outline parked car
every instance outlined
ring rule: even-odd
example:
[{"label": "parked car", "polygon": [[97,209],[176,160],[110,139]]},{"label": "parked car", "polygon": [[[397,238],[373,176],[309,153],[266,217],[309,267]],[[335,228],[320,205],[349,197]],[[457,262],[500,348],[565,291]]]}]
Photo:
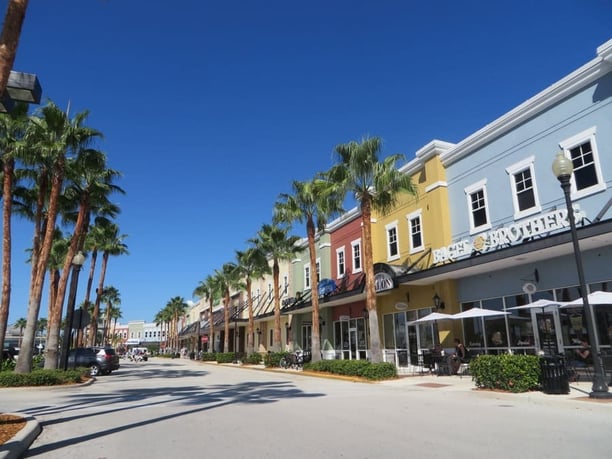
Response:
[{"label": "parked car", "polygon": [[84,347],[70,350],[68,358],[68,368],[85,367],[89,368],[92,376],[109,374],[120,367],[119,358],[113,347]]}]

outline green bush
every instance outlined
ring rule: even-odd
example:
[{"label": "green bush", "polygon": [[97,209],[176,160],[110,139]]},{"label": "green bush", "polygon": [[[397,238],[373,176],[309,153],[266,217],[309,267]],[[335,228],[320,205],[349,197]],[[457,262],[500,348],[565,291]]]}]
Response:
[{"label": "green bush", "polygon": [[79,368],[72,370],[53,370],[37,369],[25,374],[20,374],[10,371],[0,372],[0,386],[5,387],[38,386],[46,386],[59,385],[71,383],[80,383],[86,381],[89,377],[89,369],[85,368]]},{"label": "green bush", "polygon": [[371,380],[394,379],[397,375],[397,369],[394,364],[385,362],[379,363],[374,363],[364,360],[320,360],[322,361],[308,363],[304,365],[304,369],[309,371],[322,372],[346,376],[362,377]]},{"label": "green bush", "polygon": [[516,393],[524,392],[532,390],[538,390],[541,371],[539,361],[539,357],[534,355],[520,355],[502,354],[500,355],[481,355],[471,360],[469,366],[472,377],[477,387],[481,388],[501,390]]},{"label": "green bush", "polygon": [[16,364],[15,360],[9,359],[2,359],[0,365],[0,372],[11,371],[15,369]]},{"label": "green bush", "polygon": [[[229,352],[225,353],[216,353],[216,359],[217,363],[233,363],[235,359],[236,354],[232,352]],[[238,353],[238,357],[240,360],[240,356]]]},{"label": "green bush", "polygon": [[279,367],[281,358],[289,354],[288,352],[269,352],[265,355],[264,360],[264,365],[267,367]]},{"label": "green bush", "polygon": [[217,354],[213,352],[209,352],[207,353],[202,353],[201,358],[202,361],[215,361],[217,360],[216,355]]},{"label": "green bush", "polygon": [[262,357],[260,353],[256,352],[253,353],[246,357],[246,363],[254,365],[260,365],[262,361]]}]

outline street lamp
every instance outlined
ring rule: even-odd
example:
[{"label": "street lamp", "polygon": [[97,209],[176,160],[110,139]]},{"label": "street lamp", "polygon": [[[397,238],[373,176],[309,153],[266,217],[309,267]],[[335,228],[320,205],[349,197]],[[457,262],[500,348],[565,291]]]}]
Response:
[{"label": "street lamp", "polygon": [[594,369],[592,391],[588,396],[592,398],[612,398],[612,394],[610,394],[601,356],[599,342],[592,307],[589,303],[580,248],[577,233],[574,213],[570,193],[570,181],[573,170],[573,165],[571,160],[566,157],[563,151],[557,154],[552,166],[553,172],[559,181],[564,194],[572,238],[574,254],[578,275],[580,289],[584,307],[584,313],[586,320],[587,331],[593,355]]},{"label": "street lamp", "polygon": [[86,258],[80,250],[73,258],[71,264],[72,268],[71,275],[71,282],[67,306],[67,310],[64,329],[62,350],[61,359],[64,371],[68,369],[68,357],[71,344],[72,324],[73,320],[78,281],[79,272]]},{"label": "street lamp", "polygon": [[29,74],[21,72],[11,71],[10,73],[5,92],[0,99],[0,112],[6,113],[12,110],[15,102],[22,102],[39,104],[42,93],[40,82],[35,74]]}]

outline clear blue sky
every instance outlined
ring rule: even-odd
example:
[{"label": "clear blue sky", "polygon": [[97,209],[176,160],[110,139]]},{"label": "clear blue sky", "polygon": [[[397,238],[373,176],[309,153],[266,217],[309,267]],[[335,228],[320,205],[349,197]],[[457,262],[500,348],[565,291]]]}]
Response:
[{"label": "clear blue sky", "polygon": [[[456,1],[354,0],[266,1],[32,0],[27,12],[14,69],[39,75],[44,95],[62,107],[71,104],[71,112],[90,110],[89,125],[102,131],[106,138],[97,146],[108,154],[110,166],[124,173],[119,183],[128,193],[115,199],[123,211],[118,221],[131,255],[110,259],[106,283],[121,290],[123,321],[150,320],[175,295],[190,300],[198,282],[235,257],[235,250],[243,250],[263,223],[270,223],[273,205],[280,193],[290,192],[291,180],[306,180],[333,165],[333,146],[371,134],[384,138],[384,154],[403,153],[409,161],[416,151],[434,138],[456,143],[595,57],[595,48],[612,37],[612,3],[608,0]],[[25,250],[32,240],[30,223],[14,222],[13,285],[9,324],[26,315],[28,275]],[[82,301],[87,270],[83,270],[77,302]],[[46,293],[39,316],[48,316]],[[3,15],[7,2],[1,1]]]}]

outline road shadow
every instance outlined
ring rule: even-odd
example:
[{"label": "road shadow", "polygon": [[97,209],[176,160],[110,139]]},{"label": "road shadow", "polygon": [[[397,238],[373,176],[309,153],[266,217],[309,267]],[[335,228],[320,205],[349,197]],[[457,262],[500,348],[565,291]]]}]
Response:
[{"label": "road shadow", "polygon": [[[235,384],[197,385],[175,385],[168,387],[137,388],[122,390],[115,393],[106,393],[95,390],[95,385],[88,390],[66,395],[65,402],[51,406],[40,406],[24,411],[33,416],[44,416],[45,420],[41,422],[43,429],[48,426],[71,422],[87,422],[94,426],[96,417],[116,414],[117,426],[43,445],[29,449],[23,457],[41,457],[49,452],[130,429],[137,429],[141,427],[197,413],[213,410],[235,404],[254,404],[258,405],[274,403],[283,399],[322,397],[324,393],[307,393],[297,388],[291,381],[268,381],[246,381]],[[119,373],[107,377],[132,378],[170,378],[179,381],[181,377],[192,376],[206,376],[208,371],[189,369],[178,365],[176,370],[170,367],[162,369],[140,367],[136,375],[131,372]],[[149,407],[162,406],[168,403],[185,405],[185,410],[179,412],[147,419],[139,422],[124,424],[120,414],[127,411]],[[95,408],[95,412],[81,413],[86,408]]]}]

